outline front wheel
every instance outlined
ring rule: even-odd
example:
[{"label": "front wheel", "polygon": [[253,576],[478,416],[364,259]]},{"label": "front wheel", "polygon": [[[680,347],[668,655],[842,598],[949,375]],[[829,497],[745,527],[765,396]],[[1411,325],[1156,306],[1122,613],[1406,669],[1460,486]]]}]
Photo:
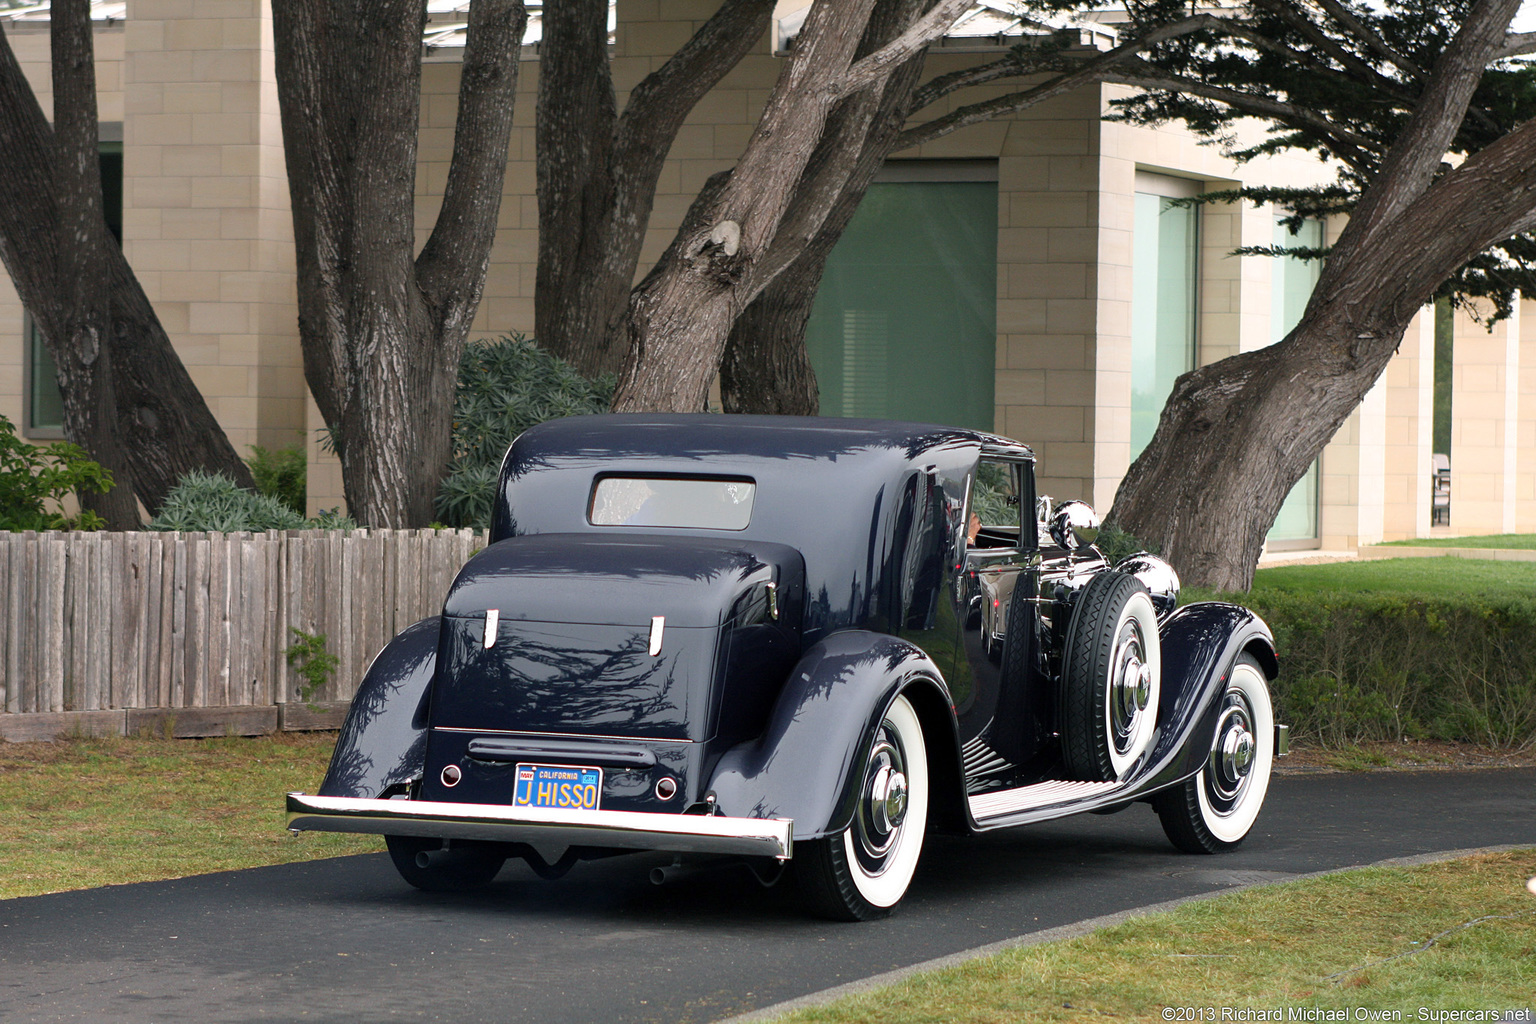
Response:
[{"label": "front wheel", "polygon": [[837,920],[860,921],[886,916],[904,896],[914,874],[924,838],[929,798],[929,778],[924,739],[916,713],[905,696],[898,696],[888,709],[875,736],[859,782],[859,799],[853,822],[842,833],[802,844],[793,861],[800,887],[814,913]]},{"label": "front wheel", "polygon": [[465,891],[483,887],[493,880],[505,862],[506,854],[499,844],[470,841],[455,841],[450,844],[442,839],[406,836],[386,835],[385,839],[389,854],[397,870],[406,882],[425,891]]},{"label": "front wheel", "polygon": [[1272,703],[1263,670],[1251,655],[1242,654],[1234,664],[1220,707],[1210,755],[1200,773],[1178,786],[1155,794],[1152,802],[1167,835],[1176,847],[1188,853],[1217,853],[1234,847],[1251,831],[1267,792],[1274,755],[1274,723]]}]

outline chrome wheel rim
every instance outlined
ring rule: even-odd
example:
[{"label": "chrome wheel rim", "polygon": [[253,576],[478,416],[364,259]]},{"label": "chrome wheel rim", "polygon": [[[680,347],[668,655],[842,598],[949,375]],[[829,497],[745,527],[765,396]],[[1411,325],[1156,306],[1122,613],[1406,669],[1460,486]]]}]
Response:
[{"label": "chrome wheel rim", "polygon": [[1122,623],[1112,657],[1112,674],[1109,687],[1107,712],[1109,733],[1115,753],[1122,757],[1129,755],[1139,739],[1142,714],[1146,712],[1152,696],[1152,667],[1147,661],[1145,641],[1139,621],[1132,616]]},{"label": "chrome wheel rim", "polygon": [[1204,778],[1207,798],[1212,811],[1219,815],[1228,815],[1240,804],[1251,779],[1256,751],[1254,711],[1243,693],[1230,688],[1224,697]]},{"label": "chrome wheel rim", "polygon": [[868,874],[877,875],[885,870],[889,856],[900,836],[908,805],[908,785],[905,755],[898,736],[888,723],[883,723],[871,751],[860,792],[861,796],[854,823],[855,853],[860,865]]}]

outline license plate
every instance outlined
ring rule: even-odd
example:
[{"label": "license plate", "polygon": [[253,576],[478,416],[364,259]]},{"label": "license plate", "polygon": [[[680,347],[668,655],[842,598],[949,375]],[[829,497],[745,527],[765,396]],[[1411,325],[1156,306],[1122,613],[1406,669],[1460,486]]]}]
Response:
[{"label": "license plate", "polygon": [[591,810],[598,809],[602,785],[602,769],[586,767],[532,764],[517,764],[513,806]]}]

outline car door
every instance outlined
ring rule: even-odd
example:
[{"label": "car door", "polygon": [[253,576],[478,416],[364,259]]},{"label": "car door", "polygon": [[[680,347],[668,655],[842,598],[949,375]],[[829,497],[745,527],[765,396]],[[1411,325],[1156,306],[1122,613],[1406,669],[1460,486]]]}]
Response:
[{"label": "car door", "polygon": [[[953,675],[968,782],[976,789],[1005,781],[1041,742],[1025,713],[1030,683],[1039,558],[1034,512],[1032,463],[1024,457],[983,453],[968,481],[963,562],[956,578],[956,617],[960,627]],[[1010,621],[1022,614],[1026,621]]]}]

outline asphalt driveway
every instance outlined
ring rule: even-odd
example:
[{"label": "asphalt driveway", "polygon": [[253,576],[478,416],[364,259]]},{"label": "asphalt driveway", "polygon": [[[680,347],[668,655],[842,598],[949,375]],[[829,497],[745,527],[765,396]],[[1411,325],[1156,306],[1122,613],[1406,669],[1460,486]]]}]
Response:
[{"label": "asphalt driveway", "polygon": [[744,870],[724,870],[659,888],[648,883],[647,869],[668,859],[645,854],[580,865],[559,882],[541,882],[519,863],[508,866],[488,891],[466,896],[427,895],[407,888],[381,854],[0,902],[0,1021],[404,1021],[507,1022],[709,1021],[1025,933],[1191,895],[1389,858],[1494,845],[1536,843],[1536,769],[1280,776],[1254,832],[1237,852],[1215,858],[1174,852],[1147,806],[969,839],[932,838],[909,899],[892,919],[860,926],[806,920],[781,889],[763,889]]}]

